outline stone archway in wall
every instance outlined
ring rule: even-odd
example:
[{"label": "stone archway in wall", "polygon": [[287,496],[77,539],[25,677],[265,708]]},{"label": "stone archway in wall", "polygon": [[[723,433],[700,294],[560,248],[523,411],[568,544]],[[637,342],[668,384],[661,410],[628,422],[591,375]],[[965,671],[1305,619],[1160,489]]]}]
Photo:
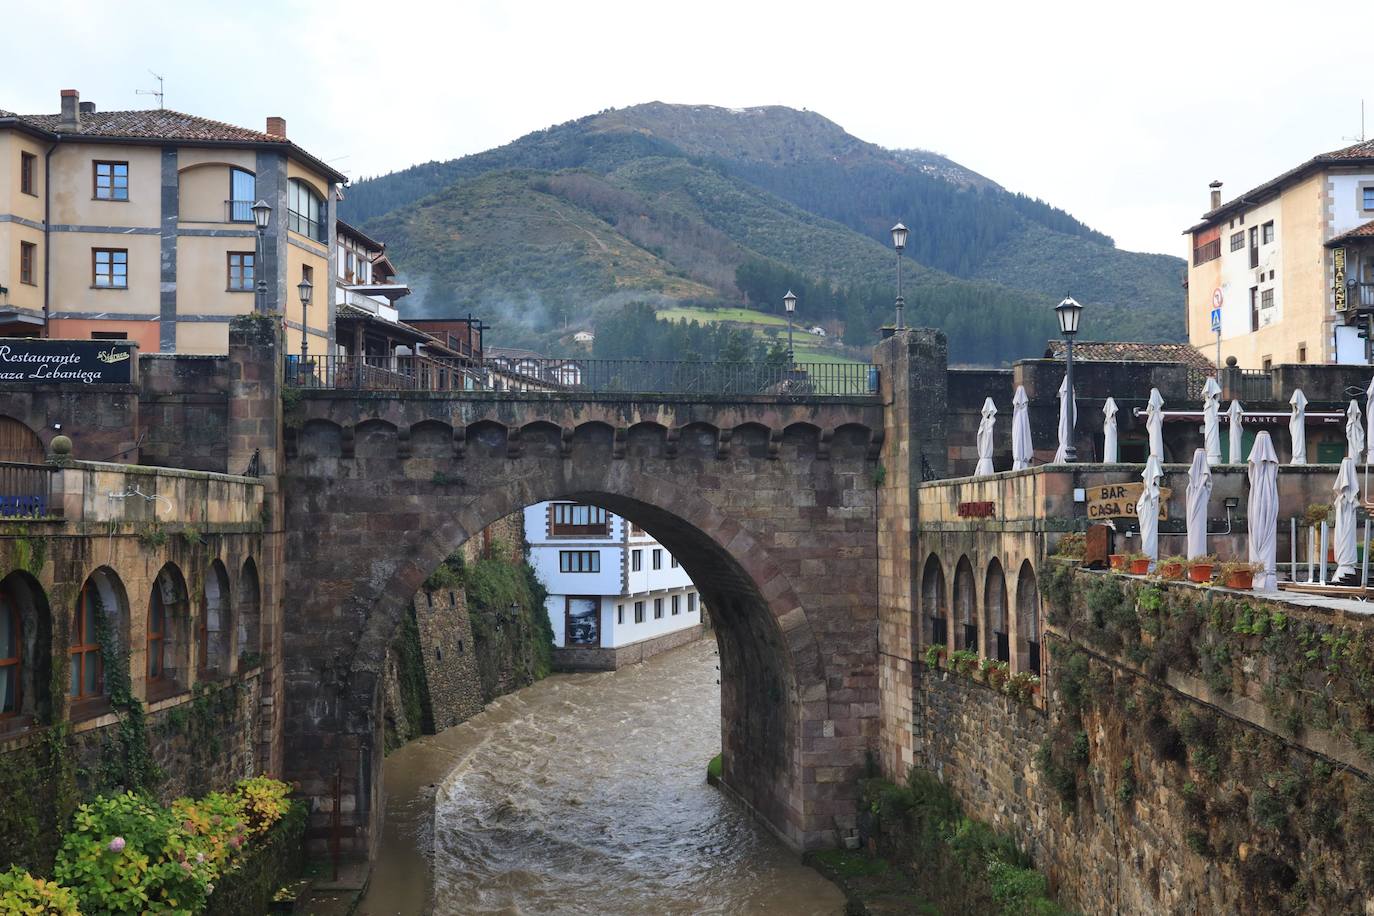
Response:
[{"label": "stone archway in wall", "polygon": [[821,461],[819,429],[795,423],[778,434],[741,424],[730,436],[699,422],[671,430],[656,423],[636,423],[623,433],[604,423],[587,422],[568,432],[550,423],[474,423],[464,430],[463,461],[453,461],[453,430],[440,422],[418,423],[404,431],[382,420],[360,423],[348,433],[330,421],[305,422],[288,465],[288,601],[285,754],[306,790],[322,794],[338,767],[355,808],[353,853],[370,851],[381,764],[381,682],[385,656],[407,604],[443,559],[488,525],[537,501],[569,499],[605,507],[652,533],[687,570],[711,610],[720,650],[724,783],[790,843],[803,848],[833,843],[845,828],[865,750],[851,738],[877,734],[876,660],[876,532],[868,499],[853,494],[871,486],[869,431],[840,428],[826,442],[828,454]]},{"label": "stone archway in wall", "polygon": [[954,604],[955,626],[953,635],[955,648],[979,653],[980,629],[975,581],[972,566],[968,557],[965,555],[960,557],[956,567],[954,578]]}]

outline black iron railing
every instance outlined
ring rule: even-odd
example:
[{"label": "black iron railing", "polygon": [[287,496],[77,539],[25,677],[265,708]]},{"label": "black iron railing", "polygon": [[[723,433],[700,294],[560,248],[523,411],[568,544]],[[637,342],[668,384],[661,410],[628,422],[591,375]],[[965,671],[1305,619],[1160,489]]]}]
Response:
[{"label": "black iron railing", "polygon": [[61,516],[61,507],[52,501],[53,478],[59,469],[50,466],[10,462],[0,462],[0,518],[40,518]]},{"label": "black iron railing", "polygon": [[1240,377],[1240,399],[1242,403],[1250,401],[1267,401],[1274,398],[1272,374],[1266,370],[1242,370]]},{"label": "black iron railing", "polygon": [[226,220],[230,222],[255,222],[252,207],[255,201],[249,200],[225,200]]},{"label": "black iron railing", "polygon": [[743,362],[506,358],[469,359],[404,356],[367,356],[334,355],[311,358],[303,363],[298,356],[286,357],[286,384],[300,388],[432,391],[623,393],[634,394],[767,395],[818,396],[872,396],[878,393],[878,367],[855,363],[813,363],[786,365]]}]

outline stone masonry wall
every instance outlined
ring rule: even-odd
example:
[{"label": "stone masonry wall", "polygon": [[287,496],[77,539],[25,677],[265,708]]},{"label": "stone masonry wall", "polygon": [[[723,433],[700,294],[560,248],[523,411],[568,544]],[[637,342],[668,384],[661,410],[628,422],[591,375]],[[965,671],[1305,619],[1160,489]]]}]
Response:
[{"label": "stone masonry wall", "polygon": [[[140,357],[141,388],[139,394],[140,438],[138,462],[148,465],[228,473],[228,412],[229,360],[223,356],[184,356],[157,354]],[[235,468],[234,473],[242,473],[246,468]]]},{"label": "stone masonry wall", "polygon": [[435,729],[440,731],[465,721],[483,709],[482,690],[476,656],[476,647],[464,592],[458,589],[417,593],[415,607],[425,677],[429,692]]}]

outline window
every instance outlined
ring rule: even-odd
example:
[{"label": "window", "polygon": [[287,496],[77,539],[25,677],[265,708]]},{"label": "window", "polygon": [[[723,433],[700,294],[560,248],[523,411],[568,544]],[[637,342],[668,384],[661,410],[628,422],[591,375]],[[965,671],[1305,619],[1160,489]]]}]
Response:
[{"label": "window", "polygon": [[663,600],[662,598],[654,598],[654,619],[662,619],[664,615]]},{"label": "window", "polygon": [[631,551],[631,571],[641,571],[642,567],[642,549],[636,549]]},{"label": "window", "polygon": [[1374,184],[1366,184],[1361,186],[1361,205],[1363,210],[1370,211],[1374,211]]},{"label": "window", "polygon": [[624,625],[624,605],[622,604],[617,605],[617,620],[616,618],[617,625]]},{"label": "window", "polygon": [[128,162],[96,161],[94,165],[93,188],[94,199],[125,201],[129,199]]},{"label": "window", "polygon": [[1268,372],[1272,370],[1273,361],[1271,356],[1264,356],[1262,359],[1262,371]]},{"label": "window", "polygon": [[1271,220],[1261,225],[1261,244],[1267,244],[1273,243],[1275,235],[1274,228],[1274,222]]},{"label": "window", "polygon": [[675,616],[680,614],[680,600],[681,596],[676,594],[671,596],[671,614]]},{"label": "window", "polygon": [[551,536],[607,536],[609,532],[609,516],[606,510],[595,506],[567,503],[554,503],[549,506],[550,519],[549,528]]},{"label": "window", "polygon": [[645,602],[641,600],[634,603],[634,623],[639,624],[645,622]]},{"label": "window", "polygon": [[674,556],[670,555],[670,566],[675,569],[679,567],[679,563],[678,559]]},{"label": "window", "polygon": [[256,179],[253,173],[240,169],[234,168],[230,170],[229,220],[235,222],[255,222],[252,209],[256,196]]},{"label": "window", "polygon": [[232,291],[253,291],[255,282],[255,255],[251,252],[228,252],[227,257],[228,264],[227,281],[227,290]]},{"label": "window", "polygon": [[20,183],[22,193],[37,197],[36,182],[36,155],[21,151]]},{"label": "window", "polygon": [[662,550],[657,548],[652,550],[652,570],[661,570],[662,566]]},{"label": "window", "polygon": [[324,203],[318,194],[300,179],[292,179],[289,183],[288,206],[288,229],[297,232],[317,241],[325,241]]},{"label": "window", "polygon": [[592,551],[560,551],[560,572],[567,573],[600,573],[600,551],[590,550]]},{"label": "window", "polygon": [[14,716],[20,711],[21,660],[23,640],[19,603],[10,599],[4,590],[0,590],[0,719]]},{"label": "window", "polygon": [[[1261,291],[1260,309],[1262,314],[1268,310],[1274,309],[1274,289],[1270,288]],[[1273,320],[1271,315],[1268,320]]]},{"label": "window", "polygon": [[101,601],[95,584],[88,580],[80,593],[74,618],[69,649],[70,665],[69,696],[74,700],[97,696],[103,692],[103,683],[101,653],[97,640],[97,616],[101,611]]},{"label": "window", "polygon": [[166,626],[167,616],[162,594],[161,583],[156,581],[153,588],[149,609],[147,629],[147,678],[151,681],[161,680],[165,671]]},{"label": "window", "polygon": [[1297,351],[1299,363],[1307,363],[1307,347],[1305,342],[1299,342]]},{"label": "window", "polygon": [[35,277],[36,273],[36,244],[28,242],[20,242],[20,282],[29,285],[36,285]]},{"label": "window", "polygon": [[1259,265],[1259,256],[1258,227],[1251,227],[1249,230],[1249,266],[1256,269]]},{"label": "window", "polygon": [[99,288],[127,288],[127,272],[128,252],[123,249],[93,249],[93,286]]},{"label": "window", "polygon": [[1236,232],[1230,236],[1230,251],[1235,252],[1241,250],[1245,247],[1245,236],[1244,232]]},{"label": "window", "polygon": [[1249,296],[1250,304],[1251,330],[1253,332],[1259,330],[1259,322],[1258,287],[1251,287]]},{"label": "window", "polygon": [[1197,266],[1220,257],[1221,250],[1220,231],[1220,225],[1194,235],[1194,240],[1193,266]]},{"label": "window", "polygon": [[690,592],[687,597],[687,613],[690,614],[695,613],[697,609],[697,594],[694,592]]}]

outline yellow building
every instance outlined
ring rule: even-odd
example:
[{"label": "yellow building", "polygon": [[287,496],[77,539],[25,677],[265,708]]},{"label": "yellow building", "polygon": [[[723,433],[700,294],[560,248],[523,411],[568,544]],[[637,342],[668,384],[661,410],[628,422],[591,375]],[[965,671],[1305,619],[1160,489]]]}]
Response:
[{"label": "yellow building", "polygon": [[1368,141],[1318,156],[1223,205],[1219,182],[1213,182],[1209,212],[1185,233],[1189,240],[1188,300],[1187,323],[1190,343],[1215,360],[1217,340],[1213,319],[1219,318],[1222,360],[1234,356],[1243,369],[1262,369],[1278,363],[1366,363],[1365,341],[1358,337],[1356,323],[1360,308],[1374,311],[1374,141]]},{"label": "yellow building", "polygon": [[[59,115],[16,115],[0,110],[0,335],[137,340],[143,352],[224,353],[230,317],[255,310],[282,316],[286,326],[288,352],[299,352],[303,333],[308,332],[310,349],[320,353],[332,351],[334,305],[332,291],[336,201],[345,176],[288,140],[284,120],[268,117],[263,133],[166,109],[100,112],[73,90],[62,90]],[[252,207],[260,199],[272,207],[265,229],[257,230]],[[302,279],[312,280],[312,309],[303,309],[298,289]]]}]

